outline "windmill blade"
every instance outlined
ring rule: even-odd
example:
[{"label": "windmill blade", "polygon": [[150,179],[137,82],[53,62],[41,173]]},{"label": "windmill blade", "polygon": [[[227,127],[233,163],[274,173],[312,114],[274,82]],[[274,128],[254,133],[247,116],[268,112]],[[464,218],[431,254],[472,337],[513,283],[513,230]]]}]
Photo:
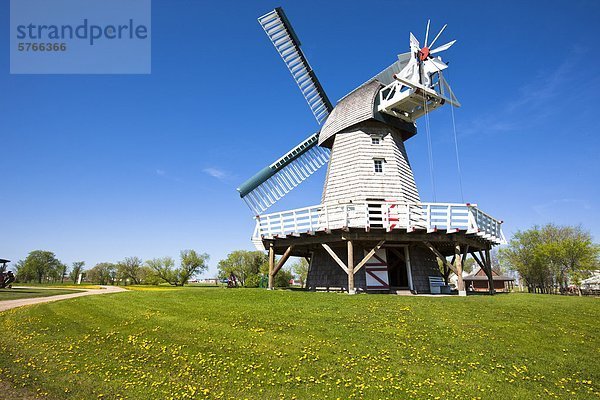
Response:
[{"label": "windmill blade", "polygon": [[264,168],[244,183],[237,189],[241,197],[256,215],[259,215],[284,196],[329,161],[329,149],[318,146],[318,131],[269,166]]},{"label": "windmill blade", "polygon": [[431,58],[427,60],[426,59],[426,64],[428,64],[430,63],[434,65],[434,70],[431,72],[440,71],[441,71],[449,67],[448,66],[448,65],[439,59],[437,58]]},{"label": "windmill blade", "polygon": [[410,36],[410,44],[412,52],[420,50],[420,46],[419,42],[416,38],[411,31]]},{"label": "windmill blade", "polygon": [[294,31],[282,8],[279,7],[257,19],[283,60],[301,91],[318,123],[320,124],[326,119],[333,107],[305,56],[300,48],[301,44]]},{"label": "windmill blade", "polygon": [[447,25],[448,24],[445,24],[437,35],[431,43],[429,47],[431,48],[440,36],[445,29],[446,29]]},{"label": "windmill blade", "polygon": [[425,38],[424,47],[427,47],[428,39],[430,24],[430,20],[428,19],[427,25]]},{"label": "windmill blade", "polygon": [[449,48],[457,41],[455,40],[452,41],[438,47],[435,49],[430,51],[430,54],[434,54],[448,49]]}]

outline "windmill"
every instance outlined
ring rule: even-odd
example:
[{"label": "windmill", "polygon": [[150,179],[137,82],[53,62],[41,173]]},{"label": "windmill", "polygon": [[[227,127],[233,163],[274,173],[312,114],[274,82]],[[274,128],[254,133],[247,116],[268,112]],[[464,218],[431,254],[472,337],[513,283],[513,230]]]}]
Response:
[{"label": "windmill", "polygon": [[[473,204],[431,203],[421,202],[403,142],[417,134],[415,121],[445,104],[461,106],[442,73],[448,68],[439,54],[452,46],[456,40],[434,47],[447,25],[429,42],[429,21],[423,47],[411,32],[409,39],[410,51],[399,55],[396,62],[346,95],[333,107],[300,47],[301,43],[282,9],[277,8],[257,19],[292,75],[320,127],[316,132],[241,185],[237,191],[257,217],[253,240],[257,248],[269,251],[269,287],[272,288],[273,278],[290,256],[304,257],[310,262],[307,286],[312,289],[340,288],[349,292],[409,290],[414,293],[448,290],[448,276],[452,270],[459,276],[459,294],[465,293],[462,277],[462,264],[469,253],[491,277],[490,248],[504,241],[501,222],[484,213]],[[326,163],[328,166],[321,204],[294,210],[264,214],[265,211]],[[283,256],[275,263],[276,253]],[[452,263],[446,259],[453,255]]]}]

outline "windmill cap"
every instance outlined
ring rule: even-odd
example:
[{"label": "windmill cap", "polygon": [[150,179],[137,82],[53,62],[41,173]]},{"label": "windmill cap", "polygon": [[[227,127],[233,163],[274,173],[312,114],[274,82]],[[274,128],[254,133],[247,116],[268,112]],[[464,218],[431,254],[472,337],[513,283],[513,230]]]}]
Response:
[{"label": "windmill cap", "polygon": [[377,80],[373,80],[361,86],[343,98],[334,108],[324,123],[319,136],[318,144],[325,147],[331,147],[333,143],[333,137],[338,133],[352,126],[368,120],[375,120],[392,126],[399,129],[402,133],[404,141],[416,134],[416,127],[412,124],[390,116],[384,115],[376,111],[376,103],[378,100],[378,94],[383,85]]}]

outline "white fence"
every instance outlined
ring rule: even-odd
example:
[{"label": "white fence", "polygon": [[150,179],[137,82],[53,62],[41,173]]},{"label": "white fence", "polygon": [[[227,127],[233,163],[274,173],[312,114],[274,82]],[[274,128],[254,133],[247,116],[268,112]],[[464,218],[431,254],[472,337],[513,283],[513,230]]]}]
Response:
[{"label": "white fence", "polygon": [[452,233],[463,231],[469,234],[475,234],[495,243],[500,244],[506,242],[501,229],[501,222],[478,209],[474,204],[430,203],[366,202],[331,205],[320,205],[258,216],[253,241],[258,242],[262,238],[282,237],[299,234],[350,228],[381,229],[388,231],[399,229],[409,232],[420,231],[432,232],[441,231]]}]

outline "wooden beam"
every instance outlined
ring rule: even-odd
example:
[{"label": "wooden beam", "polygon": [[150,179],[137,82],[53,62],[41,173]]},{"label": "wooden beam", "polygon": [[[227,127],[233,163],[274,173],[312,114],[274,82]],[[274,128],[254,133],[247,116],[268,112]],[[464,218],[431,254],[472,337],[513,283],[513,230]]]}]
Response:
[{"label": "wooden beam", "polygon": [[354,264],[353,247],[353,243],[350,239],[347,242],[347,253],[348,264],[347,268],[348,278],[348,294],[355,294],[354,271]]},{"label": "wooden beam", "polygon": [[433,247],[431,243],[427,241],[426,241],[422,243],[424,243],[426,247],[428,247],[441,262],[442,260],[443,265],[447,265],[454,273],[458,275],[458,274],[456,270],[453,265],[449,264],[445,257],[434,247]]},{"label": "wooden beam", "polygon": [[474,259],[482,270],[486,273],[486,277],[487,275],[487,271],[485,271],[485,267],[481,260],[479,258],[476,254],[477,253],[473,252],[471,254]]},{"label": "wooden beam", "polygon": [[411,291],[414,291],[414,287],[413,283],[412,272],[409,247],[407,245],[404,249],[405,254],[406,266],[408,278],[409,287]]},{"label": "wooden beam", "polygon": [[481,259],[481,265],[480,263],[481,268],[484,272],[488,279],[492,279],[491,269],[488,269],[488,265],[489,261],[485,253],[484,254],[481,250],[478,252]]},{"label": "wooden beam", "polygon": [[[482,261],[483,266],[484,265],[487,265],[487,262],[485,254],[480,250],[478,252],[480,257]],[[485,271],[486,273],[487,275],[487,271]]]},{"label": "wooden beam", "polygon": [[489,292],[492,296],[495,292],[493,280],[493,276],[491,264],[491,256],[489,247],[485,249],[486,261],[486,262],[488,269],[489,274],[488,275],[489,288]]},{"label": "wooden beam", "polygon": [[294,246],[292,245],[287,248],[287,249],[275,267],[272,273],[273,278],[279,271],[283,266],[290,256]]},{"label": "wooden beam", "polygon": [[468,251],[470,246],[469,245],[465,245],[463,252],[461,261],[464,267],[464,264],[466,260],[467,254],[468,256]]},{"label": "wooden beam", "polygon": [[325,243],[321,243],[322,247],[325,248],[325,249],[336,262],[347,274],[348,272],[347,266],[341,261],[341,260],[337,255],[331,248],[330,246]]},{"label": "wooden beam", "polygon": [[451,239],[444,233],[432,233],[428,234],[416,232],[408,233],[399,231],[383,232],[380,230],[372,230],[366,233],[365,230],[345,232],[340,230],[327,233],[318,231],[315,236],[305,235],[301,235],[301,237],[293,237],[279,238],[276,240],[277,248],[281,250],[292,244],[299,246],[303,246],[313,244],[330,243],[338,241],[340,242],[349,239],[356,243],[359,241],[371,241],[376,242],[383,239],[386,243],[395,242],[410,243],[419,244],[425,241],[432,243],[451,243],[457,240],[463,245],[468,244],[472,250],[483,249],[487,245],[482,238],[471,236],[466,236],[462,231],[454,234],[455,240]]},{"label": "wooden beam", "polygon": [[269,242],[269,264],[268,285],[268,289],[271,290],[273,289],[273,275],[275,256],[274,247],[273,242]]},{"label": "wooden beam", "polygon": [[385,242],[384,240],[381,240],[359,263],[354,269],[354,273],[357,273],[368,260],[374,255],[376,251],[382,247]]}]

